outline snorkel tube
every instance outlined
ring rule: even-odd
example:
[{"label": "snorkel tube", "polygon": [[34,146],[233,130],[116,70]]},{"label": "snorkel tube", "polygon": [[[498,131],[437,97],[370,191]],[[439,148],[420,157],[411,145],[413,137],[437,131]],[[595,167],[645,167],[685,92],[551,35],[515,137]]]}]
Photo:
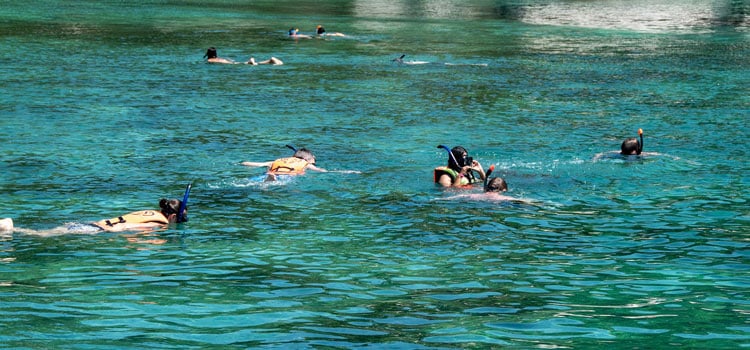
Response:
[{"label": "snorkel tube", "polygon": [[490,174],[494,171],[495,165],[491,165],[485,175],[484,184],[483,188],[484,192],[488,192],[488,185],[490,178]]},{"label": "snorkel tube", "polygon": [[640,127],[638,130],[638,133],[640,140],[638,140],[638,147],[636,153],[638,155],[640,155],[642,152],[644,143],[643,140],[643,131]]},{"label": "snorkel tube", "polygon": [[[461,166],[453,154],[453,153],[450,148],[444,145],[438,145],[437,148],[441,148],[446,150],[448,153],[450,157],[457,166]],[[472,170],[469,170],[468,175],[469,177],[471,182],[475,181],[474,180],[474,176]]]},{"label": "snorkel tube", "polygon": [[188,220],[187,216],[183,215],[187,207],[187,204],[192,184],[193,183],[189,183],[186,188],[182,201],[180,205],[179,211],[177,215],[177,223],[187,222]]},{"label": "snorkel tube", "polygon": [[297,150],[294,146],[287,144],[288,145],[284,145],[288,148],[289,148],[295,152],[297,152]]}]

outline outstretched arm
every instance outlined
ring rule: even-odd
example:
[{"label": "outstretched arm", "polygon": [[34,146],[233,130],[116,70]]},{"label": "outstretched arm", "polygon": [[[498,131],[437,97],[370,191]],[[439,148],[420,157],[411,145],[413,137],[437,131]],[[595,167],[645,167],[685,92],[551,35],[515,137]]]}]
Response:
[{"label": "outstretched arm", "polygon": [[312,164],[309,164],[306,168],[314,171],[323,172],[328,172],[328,170],[318,167]]},{"label": "outstretched arm", "polygon": [[273,162],[270,161],[266,162],[252,162],[246,161],[240,163],[241,165],[251,167],[269,167],[271,166]]}]

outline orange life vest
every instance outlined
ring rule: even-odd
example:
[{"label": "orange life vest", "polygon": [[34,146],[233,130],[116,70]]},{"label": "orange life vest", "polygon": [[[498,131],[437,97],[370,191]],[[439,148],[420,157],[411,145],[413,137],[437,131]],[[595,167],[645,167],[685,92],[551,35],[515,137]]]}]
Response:
[{"label": "orange life vest", "polygon": [[119,224],[128,223],[152,223],[169,224],[169,221],[161,212],[152,210],[145,210],[141,211],[138,211],[123,215],[116,218],[101,220],[93,224],[103,229],[107,227],[113,227]]},{"label": "orange life vest", "polygon": [[309,163],[305,160],[300,158],[295,157],[279,158],[273,162],[268,172],[272,174],[281,174],[296,175],[303,174],[305,170]]}]

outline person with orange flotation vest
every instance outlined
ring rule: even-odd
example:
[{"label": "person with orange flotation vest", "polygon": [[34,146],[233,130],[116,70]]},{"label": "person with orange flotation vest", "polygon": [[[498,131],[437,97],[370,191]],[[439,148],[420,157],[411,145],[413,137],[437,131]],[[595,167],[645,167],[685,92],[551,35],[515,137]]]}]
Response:
[{"label": "person with orange flotation vest", "polygon": [[250,167],[268,167],[267,176],[264,181],[275,181],[278,176],[287,176],[300,175],[304,174],[307,169],[320,172],[328,172],[327,170],[316,166],[316,159],[313,153],[309,150],[305,148],[296,149],[292,146],[288,145],[286,146],[294,151],[293,156],[289,157],[280,158],[273,161],[261,162],[252,162],[246,161],[239,164]]},{"label": "person with orange flotation vest", "polygon": [[[482,182],[486,176],[481,164],[476,160],[468,156],[466,149],[460,146],[456,146],[451,149],[440,144],[437,148],[442,148],[448,151],[449,156],[447,166],[441,166],[434,169],[433,174],[434,182],[445,187],[456,187],[471,186],[472,184]],[[475,171],[479,175],[479,179],[474,175]]]},{"label": "person with orange flotation vest", "polygon": [[192,185],[188,184],[182,200],[174,199],[166,199],[162,198],[159,202],[160,210],[145,210],[137,211],[111,218],[88,223],[69,223],[63,226],[47,230],[37,230],[14,227],[13,221],[10,217],[0,220],[0,231],[15,231],[23,233],[38,235],[73,234],[91,234],[103,231],[113,232],[132,231],[148,231],[160,228],[166,227],[171,224],[187,222],[187,201]]}]

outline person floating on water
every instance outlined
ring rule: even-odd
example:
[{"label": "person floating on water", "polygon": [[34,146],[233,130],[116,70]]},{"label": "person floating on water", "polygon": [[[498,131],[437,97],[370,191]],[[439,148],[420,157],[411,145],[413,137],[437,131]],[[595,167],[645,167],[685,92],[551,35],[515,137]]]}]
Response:
[{"label": "person floating on water", "polygon": [[229,64],[239,64],[258,65],[262,64],[279,65],[283,65],[283,62],[279,59],[275,57],[272,57],[267,60],[259,62],[256,62],[252,56],[247,62],[237,62],[233,60],[225,58],[218,57],[216,47],[210,47],[204,56],[207,60],[208,63]]},{"label": "person floating on water", "polygon": [[292,146],[288,145],[286,146],[294,151],[293,157],[286,157],[277,159],[273,161],[261,162],[252,162],[246,161],[239,164],[250,167],[268,167],[267,175],[264,181],[268,182],[277,180],[278,176],[287,176],[300,175],[304,174],[307,169],[320,172],[328,172],[328,170],[315,166],[316,159],[313,153],[309,150],[305,148],[296,149]]},{"label": "person floating on water", "polygon": [[321,25],[316,26],[316,34],[320,37],[332,37],[330,36],[337,37],[345,37],[346,35],[342,33],[338,32],[326,32],[325,28]]},{"label": "person floating on water", "polygon": [[621,147],[621,155],[641,155],[643,148],[643,131],[639,127],[638,133],[640,140],[635,138],[628,138],[622,142]]},{"label": "person floating on water", "polygon": [[295,39],[301,39],[299,38],[305,39],[309,39],[313,38],[309,35],[299,33],[299,29],[293,27],[289,29],[288,34],[289,37]]},{"label": "person floating on water", "polygon": [[[448,153],[448,159],[447,166],[436,167],[433,171],[434,182],[446,187],[456,187],[469,186],[485,179],[486,175],[480,163],[469,156],[467,150],[461,146],[456,146],[451,149],[440,144],[437,148],[444,148]],[[480,179],[476,179],[474,172],[479,173]]]},{"label": "person floating on water", "polygon": [[5,231],[11,232],[15,231],[29,234],[42,235],[69,234],[77,233],[80,234],[92,234],[100,232],[147,231],[166,227],[170,224],[187,222],[187,200],[192,186],[188,185],[182,200],[174,199],[160,199],[159,204],[160,210],[144,210],[133,212],[112,218],[88,223],[71,223],[53,229],[41,231],[14,227],[13,219],[7,218],[0,220],[0,232]]},{"label": "person floating on water", "polygon": [[[434,62],[424,61],[417,61],[413,60],[409,61],[404,61],[405,54],[400,56],[391,60],[391,61],[399,64],[400,65],[422,65],[431,64]],[[488,65],[485,63],[469,63],[463,64],[446,62],[444,63],[435,63],[433,64],[438,64],[448,66],[480,66],[485,67]]]}]

